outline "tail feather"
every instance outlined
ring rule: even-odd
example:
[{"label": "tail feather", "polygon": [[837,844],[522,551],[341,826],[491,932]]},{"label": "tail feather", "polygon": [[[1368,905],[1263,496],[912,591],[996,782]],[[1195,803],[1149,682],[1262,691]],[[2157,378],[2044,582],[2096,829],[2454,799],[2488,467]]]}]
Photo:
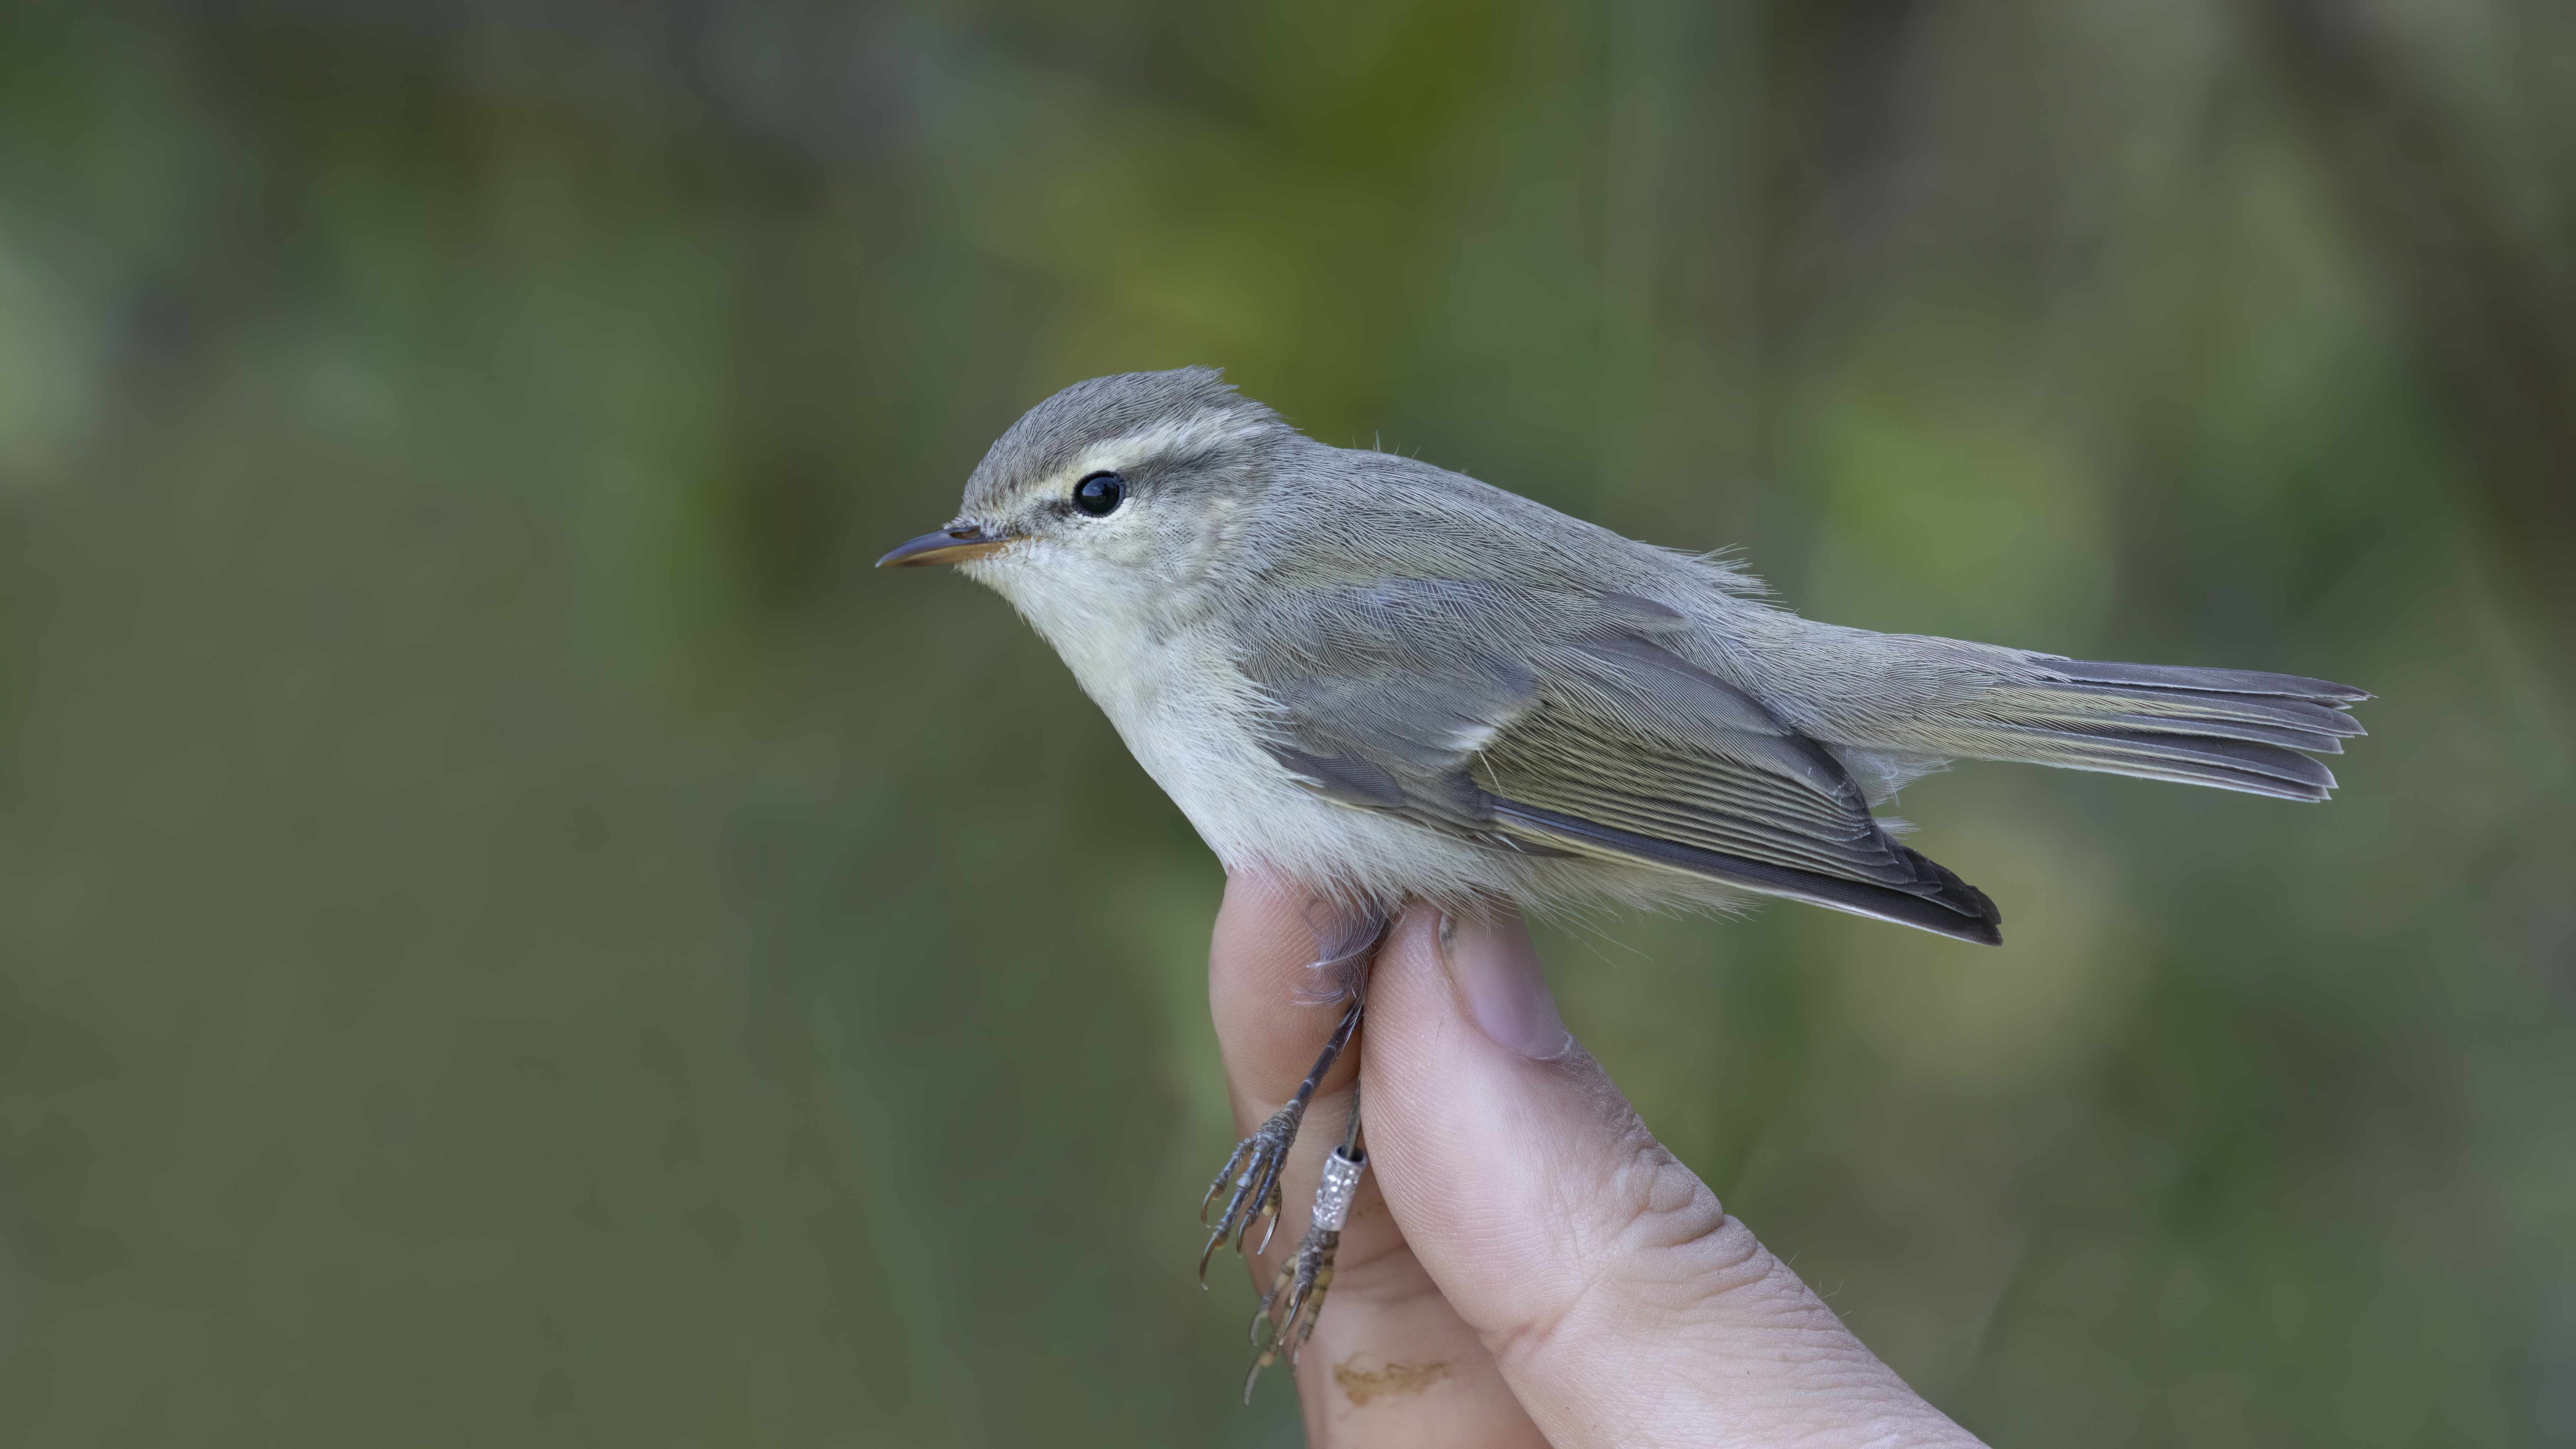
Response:
[{"label": "tail feather", "polygon": [[2184,724],[2199,732],[2270,743],[2318,753],[2342,753],[2342,740],[2367,733],[2347,712],[2303,699],[2200,691],[2121,689],[2091,684],[2051,682],[2034,688],[1998,690],[1997,697],[2011,700],[2017,717],[2075,725],[2109,723],[2155,731]]},{"label": "tail feather", "polygon": [[2082,731],[2034,728],[2002,722],[1981,733],[1979,756],[2200,784],[2291,799],[2323,801],[2336,783],[2329,769],[2309,756],[2271,745],[2205,735],[2117,730]]},{"label": "tail feather", "polygon": [[2342,753],[2342,740],[2365,733],[2344,710],[2369,694],[2330,681],[2258,672],[2084,661],[2032,654],[2035,677],[1994,688],[1973,700],[1958,753],[2193,783],[2295,800],[2323,801],[2336,784],[2330,770],[2309,755]]},{"label": "tail feather", "polygon": [[2371,699],[2371,693],[2325,680],[2252,671],[2071,660],[2062,657],[2036,654],[2028,656],[2034,664],[2059,678],[2087,683],[2155,689],[2272,696],[2331,704],[2349,704]]},{"label": "tail feather", "polygon": [[2331,755],[2343,753],[2342,735],[2255,721],[2212,716],[2193,718],[2138,712],[2101,712],[2060,709],[2044,699],[2012,713],[2015,720],[2078,732],[2106,728],[2150,734],[2169,733],[2179,723],[2187,726],[2190,733],[2277,746],[2283,748]]}]

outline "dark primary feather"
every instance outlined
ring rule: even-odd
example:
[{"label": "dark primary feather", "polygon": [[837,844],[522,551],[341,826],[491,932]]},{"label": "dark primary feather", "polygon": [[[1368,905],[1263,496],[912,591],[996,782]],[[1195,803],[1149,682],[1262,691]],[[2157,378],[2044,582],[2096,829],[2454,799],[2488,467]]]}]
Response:
[{"label": "dark primary feather", "polygon": [[[1298,608],[1247,620],[1245,669],[1280,705],[1272,753],[1313,788],[1345,804],[1397,812],[1433,828],[1530,853],[1586,856],[1674,870],[1991,944],[2000,915],[1982,893],[1887,835],[1860,788],[1825,746],[1790,729],[1754,698],[1653,641],[1681,616],[1641,598],[1532,600],[1488,584],[1403,580],[1307,595]],[[1499,612],[1524,616],[1524,658],[1459,645],[1461,618],[1489,621]]]},{"label": "dark primary feather", "polygon": [[1770,864],[1750,858],[1700,850],[1509,802],[1497,802],[1497,812],[1512,822],[1560,840],[1594,841],[1609,858],[1660,863],[1752,890],[1918,927],[1972,943],[2000,945],[2000,913],[1984,893],[1918,852],[1897,847],[1917,870],[1922,891],[1901,891],[1849,881],[1829,874]]}]

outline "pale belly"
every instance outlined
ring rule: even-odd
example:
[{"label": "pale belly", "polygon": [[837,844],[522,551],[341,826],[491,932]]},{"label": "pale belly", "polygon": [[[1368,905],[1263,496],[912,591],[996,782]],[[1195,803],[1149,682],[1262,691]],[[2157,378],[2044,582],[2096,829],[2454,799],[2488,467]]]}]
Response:
[{"label": "pale belly", "polygon": [[1211,639],[1171,641],[1150,661],[1130,660],[1097,684],[1077,665],[1076,672],[1146,771],[1176,804],[1229,871],[1252,868],[1277,872],[1326,897],[1357,907],[1389,908],[1413,896],[1458,901],[1479,897],[1519,898],[1530,893],[1520,857],[1432,830],[1396,814],[1339,804],[1313,791],[1278,762],[1261,743],[1264,700]]}]

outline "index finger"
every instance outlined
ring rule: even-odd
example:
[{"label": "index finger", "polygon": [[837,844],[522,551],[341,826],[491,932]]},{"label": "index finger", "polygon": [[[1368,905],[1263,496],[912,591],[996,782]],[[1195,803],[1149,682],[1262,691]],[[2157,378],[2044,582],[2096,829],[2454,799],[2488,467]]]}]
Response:
[{"label": "index finger", "polygon": [[[1311,1445],[1379,1443],[1495,1449],[1544,1444],[1482,1346],[1415,1259],[1383,1201],[1374,1171],[1364,1175],[1342,1236],[1325,1308],[1293,1371]],[[1342,1006],[1314,1000],[1320,981],[1309,965],[1333,946],[1343,924],[1283,880],[1241,870],[1231,877],[1211,946],[1210,996],[1239,1131],[1249,1134],[1294,1093],[1341,1014]],[[1265,1288],[1306,1229],[1323,1158],[1341,1139],[1356,1099],[1355,1080],[1367,1042],[1366,1026],[1321,1085],[1284,1176],[1281,1220],[1266,1253],[1249,1254],[1255,1288]],[[1416,929],[1431,913],[1417,911],[1393,929]]]}]

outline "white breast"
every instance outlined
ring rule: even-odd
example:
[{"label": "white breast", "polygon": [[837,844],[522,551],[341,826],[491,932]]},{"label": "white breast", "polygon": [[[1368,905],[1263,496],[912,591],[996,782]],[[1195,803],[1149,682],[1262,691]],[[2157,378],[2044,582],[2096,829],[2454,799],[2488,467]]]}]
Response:
[{"label": "white breast", "polygon": [[1146,770],[1174,801],[1228,869],[1260,864],[1343,901],[1389,905],[1413,895],[1454,897],[1523,895],[1517,861],[1509,854],[1442,834],[1393,814],[1339,805],[1315,793],[1277,762],[1261,742],[1268,701],[1235,665],[1231,635],[1213,622],[1173,623],[1114,577],[1085,578],[1094,565],[1060,551],[1040,561],[1023,553],[1026,545],[970,564],[973,574],[1003,593],[1056,649]]},{"label": "white breast", "polygon": [[1258,856],[1264,821],[1291,799],[1304,806],[1306,794],[1262,748],[1257,732],[1263,704],[1256,689],[1234,667],[1223,631],[1205,623],[1177,625],[1108,566],[1061,549],[1034,557],[1048,545],[1034,541],[969,566],[976,577],[1005,595],[1058,652],[1146,769],[1229,865]]}]

